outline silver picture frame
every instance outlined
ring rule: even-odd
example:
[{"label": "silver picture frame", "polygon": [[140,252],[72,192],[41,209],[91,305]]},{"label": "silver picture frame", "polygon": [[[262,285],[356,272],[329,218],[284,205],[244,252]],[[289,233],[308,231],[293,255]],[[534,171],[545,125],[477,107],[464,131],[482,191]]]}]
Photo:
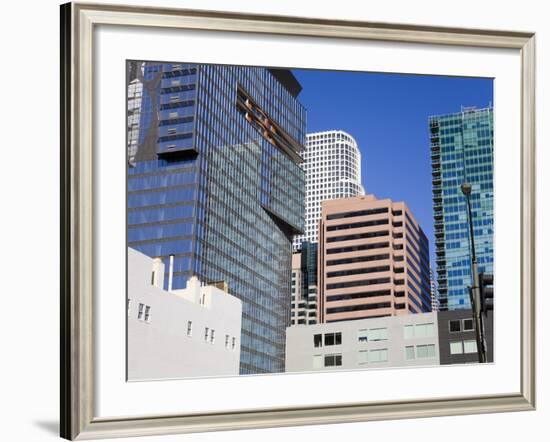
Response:
[{"label": "silver picture frame", "polygon": [[[527,33],[349,21],[161,8],[79,3],[61,5],[61,331],[61,437],[71,440],[303,425],[529,410],[535,409],[535,113],[535,33]],[[507,48],[519,51],[521,58],[521,195],[521,328],[521,354],[520,391],[507,394],[452,397],[443,399],[353,403],[342,405],[321,404],[315,407],[262,409],[200,414],[128,417],[113,419],[94,417],[93,286],[93,228],[94,210],[92,145],[94,27],[105,24],[117,26],[135,26],[146,28],[190,29],[300,36],[434,44],[466,47]]]}]

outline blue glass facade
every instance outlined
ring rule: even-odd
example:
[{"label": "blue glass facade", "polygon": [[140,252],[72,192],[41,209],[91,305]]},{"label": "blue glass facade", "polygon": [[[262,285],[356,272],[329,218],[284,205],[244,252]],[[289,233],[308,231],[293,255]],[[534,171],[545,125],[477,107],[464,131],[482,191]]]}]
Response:
[{"label": "blue glass facade", "polygon": [[[282,149],[275,135],[269,137],[250,122],[249,114],[237,106],[238,90],[245,92],[269,122],[299,146],[305,143],[305,110],[296,98],[299,86],[290,73],[254,67],[139,62],[138,76],[143,83],[143,96],[140,116],[139,143],[134,162],[128,166],[127,201],[128,246],[152,257],[161,257],[167,265],[170,255],[174,255],[173,289],[184,288],[188,278],[196,274],[201,281],[227,281],[230,293],[243,300],[241,348],[241,374],[284,372],[285,329],[290,322],[291,237],[303,229],[305,184],[303,172],[296,159]],[[284,78],[294,84],[285,84]]]},{"label": "blue glass facade", "polygon": [[476,252],[479,271],[493,273],[493,111],[491,107],[484,109],[467,109],[459,113],[432,117],[429,121],[431,141],[433,197],[437,276],[440,304],[440,308],[452,310],[470,308],[469,288],[472,284],[470,242],[466,201],[460,187],[463,182],[472,183],[472,215]]}]

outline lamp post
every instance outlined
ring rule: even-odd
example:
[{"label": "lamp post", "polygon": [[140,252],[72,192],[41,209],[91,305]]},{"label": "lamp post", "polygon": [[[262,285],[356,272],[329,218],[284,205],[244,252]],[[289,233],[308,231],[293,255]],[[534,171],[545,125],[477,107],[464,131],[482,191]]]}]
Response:
[{"label": "lamp post", "polygon": [[479,278],[475,248],[474,234],[471,204],[471,199],[472,185],[465,181],[461,186],[461,190],[466,199],[471,246],[471,259],[472,285],[470,293],[471,304],[476,331],[476,339],[478,352],[479,362],[482,363],[486,362],[486,358],[484,342],[481,319],[481,304]]}]

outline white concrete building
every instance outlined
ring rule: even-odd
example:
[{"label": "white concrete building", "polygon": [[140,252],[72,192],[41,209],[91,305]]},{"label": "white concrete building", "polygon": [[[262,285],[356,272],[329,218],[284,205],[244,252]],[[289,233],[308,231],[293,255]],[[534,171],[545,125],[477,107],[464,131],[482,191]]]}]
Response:
[{"label": "white concrete building", "polygon": [[436,313],[419,313],[419,314],[336,322],[305,326],[300,325],[287,328],[286,343],[286,372],[315,371],[337,369],[355,369],[385,367],[422,366],[440,365],[437,317]]},{"label": "white concrete building", "polygon": [[129,247],[128,252],[128,340],[127,344],[128,358],[128,380],[140,380],[239,375],[241,332],[242,304],[240,300],[214,285],[203,285],[195,276],[189,280],[185,289],[167,291],[163,289],[164,264],[159,260],[153,259]]},{"label": "white concrete building", "polygon": [[306,148],[303,154],[304,162],[302,166],[306,173],[305,234],[294,237],[293,246],[295,250],[299,249],[302,241],[318,242],[318,226],[320,217],[321,201],[360,195],[364,195],[365,191],[361,183],[361,154],[356,141],[352,136],[341,130],[328,131],[306,134]]}]

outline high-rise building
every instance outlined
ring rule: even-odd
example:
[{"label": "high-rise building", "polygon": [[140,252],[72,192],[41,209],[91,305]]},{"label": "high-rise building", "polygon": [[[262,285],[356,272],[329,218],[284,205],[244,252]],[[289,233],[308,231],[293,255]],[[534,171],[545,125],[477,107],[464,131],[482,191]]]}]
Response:
[{"label": "high-rise building", "polygon": [[439,311],[439,299],[437,291],[436,283],[434,273],[431,267],[430,269],[430,287],[431,303],[432,311],[435,312]]},{"label": "high-rise building", "polygon": [[304,161],[302,165],[306,174],[306,204],[305,233],[294,238],[293,244],[294,250],[298,250],[303,241],[316,243],[318,239],[318,230],[321,213],[321,201],[363,195],[365,191],[361,183],[361,154],[356,141],[352,136],[342,130],[333,130],[306,134],[306,149],[304,153]]},{"label": "high-rise building", "polygon": [[431,312],[429,265],[429,248],[427,238],[404,202],[394,202],[389,199],[378,199],[372,195],[324,201],[322,205],[322,214],[320,226],[318,272],[319,304],[319,319],[321,323],[414,313]]},{"label": "high-rise building", "polygon": [[317,243],[302,242],[300,251],[295,251],[292,256],[291,293],[291,325],[305,324],[310,325],[317,323]]},{"label": "high-rise building", "polygon": [[440,300],[440,309],[470,309],[469,288],[472,284],[470,238],[466,200],[461,191],[461,184],[468,181],[472,186],[471,203],[476,253],[479,271],[493,273],[493,108],[478,109],[472,108],[465,108],[459,113],[431,117],[429,121],[431,144],[434,221],[438,288]]},{"label": "high-rise building", "polygon": [[243,302],[242,336],[240,360],[240,374],[278,372],[284,371],[285,328],[290,324],[290,282],[292,237],[303,232],[305,187],[304,172],[300,166],[305,134],[305,110],[297,98],[302,88],[290,71],[252,67],[146,62],[134,70],[143,84],[137,149],[128,167],[127,190],[127,240],[129,246],[151,257],[159,257],[172,274],[172,289],[181,289],[192,275],[205,282],[226,281],[228,289]]},{"label": "high-rise building", "polygon": [[127,107],[127,139],[128,161],[130,164],[134,164],[134,159],[137,151],[139,140],[139,127],[141,107],[143,88],[143,84],[139,79],[135,78],[128,83]]}]

